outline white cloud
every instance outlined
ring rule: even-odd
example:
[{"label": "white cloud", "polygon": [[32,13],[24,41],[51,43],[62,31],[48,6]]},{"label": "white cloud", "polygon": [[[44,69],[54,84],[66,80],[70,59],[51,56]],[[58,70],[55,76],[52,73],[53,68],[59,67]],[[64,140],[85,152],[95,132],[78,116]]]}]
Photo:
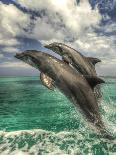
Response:
[{"label": "white cloud", "polygon": [[1,3],[0,4],[0,9],[1,23],[1,27],[2,29],[0,30],[4,30],[6,35],[12,36],[17,37],[15,36],[22,34],[20,33],[24,33],[23,28],[27,27],[29,23],[28,19],[28,15],[26,14],[25,14],[17,8],[12,4],[8,5]]},{"label": "white cloud", "polygon": [[[78,5],[76,4],[76,0],[71,0],[73,1],[67,0],[61,0],[63,1],[55,0],[50,0],[48,5],[42,6],[44,5],[39,5],[41,0],[38,2],[37,0],[36,3],[36,4],[40,10],[45,10],[45,12],[46,14],[41,17],[36,18],[35,27],[33,31],[35,38],[43,42],[47,41],[51,42],[54,40],[58,40],[63,41],[69,38],[69,40],[73,38],[76,39],[80,37],[85,33],[90,29],[94,26],[96,27],[99,23],[101,19],[101,15],[99,13],[97,9],[93,11],[88,1],[83,1]],[[35,4],[34,6],[30,6],[33,7],[30,9],[34,9],[35,8]],[[29,1],[25,3],[29,3],[29,4],[26,5],[29,6],[30,3],[30,1]],[[24,5],[25,0],[21,1]],[[37,5],[37,1],[38,3],[38,5]]]},{"label": "white cloud", "polygon": [[[0,24],[0,45],[4,45],[5,47],[3,51],[9,52],[17,50],[14,46],[21,44],[16,38],[21,36],[22,37],[27,36],[25,37],[35,39],[43,43],[49,43],[54,41],[63,42],[79,50],[87,56],[92,56],[100,58],[106,66],[110,65],[112,66],[111,62],[115,62],[116,54],[115,40],[115,36],[112,34],[106,36],[101,32],[110,33],[115,30],[115,23],[110,23],[104,26],[99,26],[100,21],[101,23],[102,16],[99,12],[97,8],[93,10],[91,6],[87,0],[81,0],[79,4],[76,3],[76,0],[43,0],[35,0],[31,1],[23,0],[17,0],[17,3],[26,8],[40,13],[40,16],[35,17],[35,20],[30,19],[30,16],[17,8],[13,4],[7,5],[0,2],[0,15],[1,19]],[[30,22],[34,25],[30,34],[24,31],[24,28],[30,28]],[[99,34],[94,30],[99,30]]]},{"label": "white cloud", "polygon": [[3,53],[4,52],[13,53],[16,52],[14,53],[18,52],[18,49],[15,47],[10,47],[9,46],[2,48]]},{"label": "white cloud", "polygon": [[4,58],[4,55],[2,54],[0,54],[0,59]]},{"label": "white cloud", "polygon": [[[42,0],[33,0],[33,2],[31,1],[21,0],[17,0],[18,4],[19,4],[24,7],[32,10],[36,10],[37,12],[38,8],[40,11],[42,8],[46,9],[44,8],[48,8],[48,6],[51,6],[52,8],[51,3],[52,0],[44,0],[44,4]],[[60,1],[61,0],[59,0],[59,1]]]},{"label": "white cloud", "polygon": [[6,37],[5,39],[3,33],[0,39],[0,45],[9,46],[13,46],[16,45],[14,46],[21,44],[16,40],[18,39],[12,38],[11,38]]},{"label": "white cloud", "polygon": [[115,73],[116,69],[116,62],[114,62],[110,61],[112,62],[108,61],[109,62],[105,63],[104,62],[101,64],[96,65],[96,70],[98,74],[98,75],[109,76],[116,76],[116,71]]},{"label": "white cloud", "polygon": [[[76,1],[76,0],[45,0],[44,4],[42,0],[34,0],[34,4],[30,1],[22,0],[18,0],[18,3],[22,6],[32,10],[40,11],[41,9],[41,17],[37,17],[34,24],[35,24],[31,37],[36,39],[40,41],[42,43],[49,43],[54,41],[63,42],[70,45],[70,46],[74,47],[89,56],[95,56],[100,58],[103,60],[107,58],[107,56],[111,62],[112,57],[116,57],[115,47],[114,43],[115,39],[115,37],[111,36],[106,36],[102,34],[98,34],[95,30],[96,27],[99,31],[110,32],[114,30],[115,24],[109,24],[106,26],[102,27],[98,26],[101,21],[102,17],[97,8],[93,11],[88,1],[86,0],[82,0],[77,6]],[[42,15],[42,10],[44,10],[43,13]]]},{"label": "white cloud", "polygon": [[88,32],[83,36],[82,36],[77,40],[74,42],[73,43],[75,47],[79,47],[80,50],[85,51],[86,55],[90,56],[91,55],[98,57],[104,60],[105,59],[110,59],[111,61],[111,59],[116,57],[116,54],[115,49],[116,51],[115,42],[115,37],[113,36],[109,36],[101,35],[101,36],[94,32]]},{"label": "white cloud", "polygon": [[31,68],[32,68],[32,67],[25,63],[21,62],[4,62],[0,64],[0,67],[5,68],[17,68],[15,67],[22,68],[29,68],[27,69]]},{"label": "white cloud", "polygon": [[[45,11],[46,15],[42,15],[42,17],[37,17],[34,23],[35,25],[34,29],[32,30],[32,34],[30,35],[23,30],[23,28],[29,28],[30,19],[29,15],[26,14],[21,11],[12,4],[8,5],[1,3],[0,4],[0,14],[1,18],[0,29],[1,33],[0,34],[0,44],[5,45],[5,46],[9,44],[10,46],[16,45],[19,43],[16,38],[17,37],[26,35],[25,36],[30,38],[34,38],[42,42],[49,42],[55,40],[62,41],[62,42],[67,38],[69,38],[69,40],[73,38],[78,38],[85,30],[86,29],[99,23],[101,16],[98,11],[99,10],[92,10],[90,5],[87,0],[82,1],[77,7],[76,0],[71,0],[73,1],[67,0],[45,0],[43,4],[43,0],[33,0],[35,1],[18,0],[18,3],[23,6],[29,9],[39,11]],[[88,16],[88,18],[85,17]]]},{"label": "white cloud", "polygon": [[104,30],[106,31],[104,32],[111,33],[113,32],[116,31],[116,23],[111,23],[107,25],[106,24]]},{"label": "white cloud", "polygon": [[30,20],[29,16],[26,14],[25,14],[12,4],[7,5],[2,3],[1,1],[0,3],[0,45],[5,46],[15,46],[19,44],[18,40],[16,39],[17,35],[19,38],[19,36],[23,36],[25,35],[25,31],[23,29],[27,27],[28,27]]}]

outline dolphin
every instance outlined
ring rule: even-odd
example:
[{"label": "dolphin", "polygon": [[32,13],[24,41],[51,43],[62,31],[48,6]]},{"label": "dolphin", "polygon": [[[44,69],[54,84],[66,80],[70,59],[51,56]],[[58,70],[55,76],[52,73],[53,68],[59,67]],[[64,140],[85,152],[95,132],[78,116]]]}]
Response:
[{"label": "dolphin", "polygon": [[88,75],[97,76],[95,68],[95,64],[99,62],[100,62],[102,61],[97,58],[90,57],[86,57],[79,52],[72,48],[62,43],[59,43],[55,42],[50,44],[44,46],[44,47],[49,49],[55,52],[61,56],[62,56],[62,59],[66,62],[70,64],[77,69],[77,72],[78,70],[81,74],[85,75]]},{"label": "dolphin", "polygon": [[[97,76],[95,68],[95,64],[99,62],[100,62],[102,61],[97,58],[90,57],[86,57],[79,52],[72,48],[62,43],[55,42],[50,44],[44,46],[44,47],[49,49],[53,51],[63,57],[62,58],[62,59],[69,64],[70,64],[79,72],[84,75],[95,76]],[[97,98],[101,98],[101,95],[100,86],[97,85],[97,89],[95,86],[94,92],[95,90],[95,94]]]},{"label": "dolphin", "polygon": [[84,76],[77,72],[71,67],[61,60],[58,59],[53,56],[43,52],[39,51],[31,50],[27,50],[27,51],[20,53],[16,54],[15,57],[32,66],[40,71],[40,78],[43,84],[43,85],[52,90],[56,87],[75,105],[86,118],[89,122],[95,126],[98,131],[106,133],[105,127],[100,115],[99,110],[95,96],[94,96],[92,88],[94,88],[97,84],[105,82],[101,79],[94,76],[88,77],[88,83]]}]

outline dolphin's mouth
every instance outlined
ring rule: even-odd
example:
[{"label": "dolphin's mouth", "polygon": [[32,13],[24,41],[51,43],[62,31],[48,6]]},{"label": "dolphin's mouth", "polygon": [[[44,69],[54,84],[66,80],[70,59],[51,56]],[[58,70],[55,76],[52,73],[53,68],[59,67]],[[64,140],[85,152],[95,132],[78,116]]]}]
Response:
[{"label": "dolphin's mouth", "polygon": [[50,47],[50,45],[44,45],[44,47],[49,49]]},{"label": "dolphin's mouth", "polygon": [[53,49],[52,45],[44,45],[44,47],[48,49],[53,50]]},{"label": "dolphin's mouth", "polygon": [[15,58],[19,59],[21,58],[21,53],[15,53],[17,54],[13,57],[17,57]]},{"label": "dolphin's mouth", "polygon": [[61,53],[62,49],[57,45],[53,46],[55,45],[47,44],[49,45],[44,45],[44,47],[51,50],[59,55],[63,55]]}]

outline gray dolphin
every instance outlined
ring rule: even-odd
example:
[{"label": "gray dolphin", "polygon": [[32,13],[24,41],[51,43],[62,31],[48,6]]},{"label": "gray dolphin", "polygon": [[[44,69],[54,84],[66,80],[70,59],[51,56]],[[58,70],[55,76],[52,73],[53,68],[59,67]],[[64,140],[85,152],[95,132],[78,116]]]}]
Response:
[{"label": "gray dolphin", "polygon": [[[86,57],[79,52],[72,48],[62,43],[55,42],[50,44],[43,46],[53,51],[63,57],[62,58],[62,59],[69,64],[70,64],[79,72],[84,75],[95,76],[97,76],[95,68],[95,64],[99,62],[100,62],[102,61],[97,58],[90,57]],[[100,86],[97,86],[97,88],[95,88],[95,94],[97,98],[101,98],[101,95]]]},{"label": "gray dolphin", "polygon": [[53,51],[62,56],[62,59],[66,62],[72,64],[72,66],[74,66],[77,70],[78,71],[82,74],[85,75],[89,75],[96,76],[97,74],[96,75],[95,65],[97,62],[101,62],[102,61],[97,58],[87,57],[86,57],[79,52],[72,48],[62,43],[59,43],[55,42],[48,45],[43,46],[45,47],[52,50]]},{"label": "gray dolphin", "polygon": [[[40,70],[40,78],[43,84],[48,88],[53,90],[54,88],[55,87],[56,87],[83,113],[81,114],[84,114],[88,121],[92,123],[100,132],[105,132],[105,128],[100,116],[98,106],[96,102],[96,98],[94,96],[92,88],[98,84],[101,83],[105,82],[104,81],[98,78],[94,77],[90,77],[88,78],[89,82],[89,85],[88,83],[84,76],[77,72],[71,67],[61,60],[58,59],[46,53],[40,52],[42,51],[29,50],[15,55],[16,58],[21,60],[39,70]],[[90,86],[91,84],[91,88]]]}]

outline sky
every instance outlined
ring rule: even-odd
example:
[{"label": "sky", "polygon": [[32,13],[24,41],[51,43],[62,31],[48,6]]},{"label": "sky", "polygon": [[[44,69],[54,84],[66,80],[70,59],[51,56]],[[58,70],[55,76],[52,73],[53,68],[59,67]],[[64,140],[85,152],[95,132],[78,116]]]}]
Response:
[{"label": "sky", "polygon": [[39,71],[22,62],[14,58],[14,54],[22,52],[29,49],[34,49],[49,53],[58,57],[58,55],[49,50],[44,48],[44,45],[49,43],[56,42],[61,42],[66,44],[76,49],[85,56],[89,57],[94,57],[98,58],[102,60],[102,62],[96,65],[96,70],[99,76],[116,76],[116,0],[67,0],[0,0],[0,76],[38,76]]}]

